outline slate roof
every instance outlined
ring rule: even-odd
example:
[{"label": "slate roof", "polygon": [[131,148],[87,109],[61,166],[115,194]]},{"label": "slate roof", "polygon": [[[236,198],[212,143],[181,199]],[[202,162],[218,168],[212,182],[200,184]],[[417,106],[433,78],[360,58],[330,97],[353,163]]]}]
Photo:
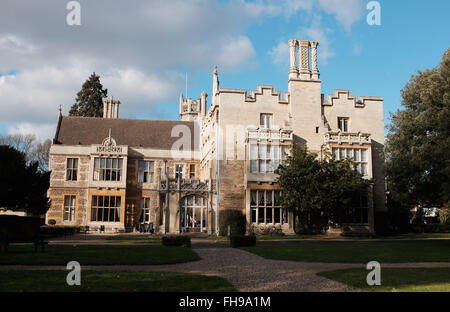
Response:
[{"label": "slate roof", "polygon": [[62,116],[59,120],[54,140],[54,144],[72,145],[83,145],[102,144],[102,141],[109,135],[109,129],[111,129],[111,135],[115,140],[118,145],[126,145],[137,148],[149,148],[165,150],[170,150],[174,143],[182,136],[177,133],[178,137],[171,137],[173,126],[182,125],[189,127],[191,134],[191,146],[194,147],[194,122],[180,121],[152,120],[126,119],[112,119],[88,117],[84,117]]}]

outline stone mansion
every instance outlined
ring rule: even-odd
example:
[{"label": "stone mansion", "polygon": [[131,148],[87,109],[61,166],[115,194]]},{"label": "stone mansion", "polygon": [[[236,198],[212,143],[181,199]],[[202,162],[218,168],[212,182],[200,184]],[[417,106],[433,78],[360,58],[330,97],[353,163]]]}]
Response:
[{"label": "stone mansion", "polygon": [[247,90],[220,88],[217,67],[213,74],[213,84],[209,104],[204,91],[197,100],[180,96],[179,103],[180,121],[141,120],[119,118],[119,101],[110,98],[104,101],[103,118],[77,117],[62,116],[61,110],[50,154],[51,181],[48,193],[51,200],[51,206],[46,215],[46,221],[53,219],[57,224],[82,225],[111,232],[133,231],[137,224],[153,223],[156,231],[162,233],[203,232],[215,235],[218,231],[219,211],[229,209],[242,210],[250,227],[276,227],[286,233],[293,233],[294,222],[292,213],[284,210],[280,203],[282,189],[276,182],[277,176],[274,170],[287,158],[291,144],[306,144],[310,151],[318,152],[328,149],[336,159],[353,158],[357,170],[367,178],[375,180],[368,195],[341,216],[339,226],[351,231],[374,233],[374,211],[385,210],[385,186],[381,153],[384,143],[383,98],[351,95],[349,90],[335,90],[333,95],[324,96],[321,92],[321,83],[317,59],[318,41],[290,40],[290,67],[287,92],[283,95],[272,86],[261,85],[249,94]]}]

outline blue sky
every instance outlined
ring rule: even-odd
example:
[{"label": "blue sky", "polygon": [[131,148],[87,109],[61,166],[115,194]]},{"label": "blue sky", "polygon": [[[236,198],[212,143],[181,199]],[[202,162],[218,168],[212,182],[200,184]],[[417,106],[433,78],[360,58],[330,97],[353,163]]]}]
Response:
[{"label": "blue sky", "polygon": [[66,115],[85,79],[94,71],[100,74],[102,82],[109,92],[122,102],[120,115],[125,118],[178,119],[178,96],[184,89],[185,72],[189,77],[189,96],[197,99],[203,90],[211,94],[213,66],[218,64],[221,87],[254,90],[259,83],[273,85],[280,91],[287,91],[288,65],[287,41],[292,38],[319,41],[319,67],[321,74],[323,93],[330,94],[336,89],[350,89],[354,96],[380,96],[384,98],[385,123],[389,123],[389,113],[401,108],[400,91],[411,76],[419,70],[435,67],[450,44],[450,2],[445,0],[422,1],[418,0],[381,0],[381,26],[369,26],[366,21],[368,0],[214,0],[130,1],[125,4],[119,1],[81,1],[81,26],[68,26],[65,22],[67,11],[63,1],[43,0],[36,4],[19,0],[0,4],[0,133],[33,132],[42,140],[52,136],[56,126],[57,107],[61,104]]}]

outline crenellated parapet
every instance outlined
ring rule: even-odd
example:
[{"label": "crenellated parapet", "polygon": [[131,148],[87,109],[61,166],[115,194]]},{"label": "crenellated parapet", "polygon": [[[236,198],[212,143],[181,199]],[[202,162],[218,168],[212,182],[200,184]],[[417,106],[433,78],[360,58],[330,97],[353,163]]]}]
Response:
[{"label": "crenellated parapet", "polygon": [[338,100],[344,100],[353,102],[353,106],[357,108],[363,108],[366,106],[366,102],[369,101],[383,101],[383,97],[366,96],[362,96],[358,97],[350,94],[350,90],[335,89],[333,94],[329,95],[325,100],[325,95],[322,95],[322,106],[334,106]]},{"label": "crenellated parapet", "polygon": [[256,98],[257,96],[261,96],[264,94],[264,90],[269,90],[271,95],[272,96],[277,97],[277,100],[279,104],[289,104],[290,98],[289,92],[285,92],[284,97],[283,97],[281,92],[279,91],[275,91],[275,87],[271,85],[258,85],[258,89],[256,90],[251,90],[250,95],[248,95],[248,90],[242,89],[237,89],[221,88],[218,93],[226,93],[243,94],[244,96],[245,102],[256,102]]},{"label": "crenellated parapet", "polygon": [[180,94],[179,103],[180,112],[180,117],[182,121],[193,121],[197,117],[206,115],[207,96],[206,92],[202,92],[201,96],[196,101],[191,98],[184,99],[183,94]]}]

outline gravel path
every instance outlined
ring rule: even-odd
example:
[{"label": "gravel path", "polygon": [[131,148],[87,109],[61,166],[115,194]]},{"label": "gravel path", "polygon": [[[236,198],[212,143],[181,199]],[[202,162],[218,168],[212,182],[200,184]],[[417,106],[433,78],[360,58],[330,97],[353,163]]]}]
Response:
[{"label": "gravel path", "polygon": [[[139,271],[162,271],[181,272],[223,277],[233,284],[239,291],[256,292],[337,292],[360,291],[359,289],[318,276],[317,272],[357,267],[366,267],[362,264],[322,263],[313,263],[273,260],[266,259],[243,250],[228,248],[226,244],[193,239],[193,247],[202,260],[182,264],[162,265],[129,265],[107,266],[81,266],[85,270]],[[382,267],[450,267],[450,263],[404,263],[382,264]],[[63,270],[67,268],[60,266],[27,266],[10,265],[6,266],[0,266],[0,270],[24,270],[28,269],[37,270]]]}]

